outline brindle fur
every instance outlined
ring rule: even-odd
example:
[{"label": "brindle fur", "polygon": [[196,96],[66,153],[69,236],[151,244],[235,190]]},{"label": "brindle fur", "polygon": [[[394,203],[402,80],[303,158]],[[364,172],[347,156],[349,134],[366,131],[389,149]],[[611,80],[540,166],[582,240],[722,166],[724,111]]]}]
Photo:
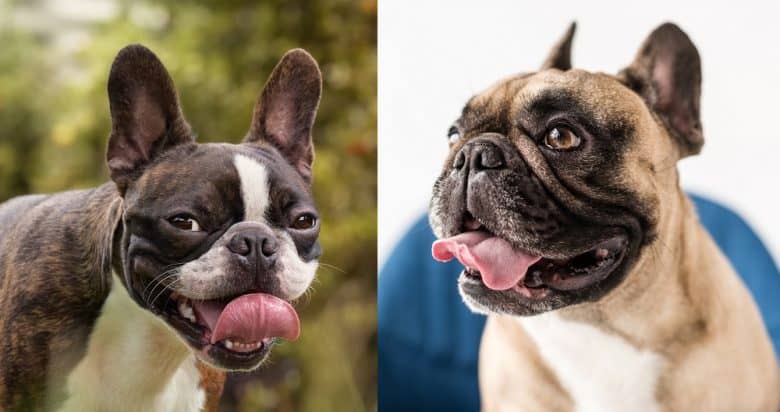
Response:
[{"label": "brindle fur", "polygon": [[[152,52],[137,44],[122,49],[113,64],[108,87],[113,126],[107,152],[107,163],[113,180],[95,189],[19,197],[0,204],[0,368],[0,410],[54,410],[64,401],[67,376],[84,356],[92,330],[112,287],[124,287],[141,306],[146,308],[140,287],[128,285],[159,273],[158,260],[148,260],[149,254],[166,261],[186,262],[203,253],[231,224],[244,219],[239,179],[232,162],[239,153],[265,165],[271,181],[269,223],[280,225],[280,203],[312,202],[310,185],[313,154],[311,130],[321,90],[321,77],[315,61],[303,50],[290,51],[275,69],[257,103],[249,132],[241,145],[221,144],[196,144],[180,108],[173,83],[164,67]],[[166,236],[156,223],[174,204],[202,208],[204,226],[212,227],[208,239],[196,242],[187,237]],[[207,394],[206,409],[215,411],[226,374],[199,362],[201,385]],[[313,260],[321,251],[316,237],[294,239],[300,255]],[[144,249],[146,259],[133,259],[131,243],[136,250]],[[122,284],[112,286],[112,273],[116,273]],[[273,293],[274,285],[262,285]]]},{"label": "brindle fur", "polygon": [[63,396],[64,380],[86,350],[85,344],[111,286],[112,239],[120,219],[121,201],[113,182],[92,190],[68,192],[47,196],[29,196],[10,201],[0,206],[0,277],[3,286],[0,292],[0,332],[3,338],[0,348],[0,405],[5,410],[35,410],[60,402]]}]

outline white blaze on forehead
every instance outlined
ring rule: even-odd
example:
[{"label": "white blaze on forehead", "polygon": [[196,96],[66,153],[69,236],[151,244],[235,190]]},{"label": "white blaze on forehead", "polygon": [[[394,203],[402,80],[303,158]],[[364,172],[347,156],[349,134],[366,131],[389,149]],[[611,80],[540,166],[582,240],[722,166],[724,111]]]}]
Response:
[{"label": "white blaze on forehead", "polygon": [[265,212],[269,203],[269,194],[268,173],[266,167],[260,163],[244,155],[236,155],[234,159],[234,164],[238,173],[241,183],[241,191],[245,212],[245,216],[244,220],[265,222]]}]

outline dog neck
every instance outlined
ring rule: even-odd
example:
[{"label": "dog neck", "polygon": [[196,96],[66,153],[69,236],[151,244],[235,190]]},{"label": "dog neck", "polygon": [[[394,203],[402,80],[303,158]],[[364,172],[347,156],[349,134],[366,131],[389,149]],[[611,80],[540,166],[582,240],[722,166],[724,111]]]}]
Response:
[{"label": "dog neck", "polygon": [[85,227],[89,227],[89,244],[79,246],[85,252],[85,261],[95,275],[94,295],[96,299],[105,299],[100,316],[96,321],[88,340],[85,354],[67,377],[68,394],[63,409],[67,411],[88,410],[202,410],[206,395],[201,388],[201,377],[193,354],[172,330],[152,314],[137,305],[119,279],[123,265],[121,261],[122,199],[111,182],[96,189],[85,208]]},{"label": "dog neck", "polygon": [[200,385],[200,376],[194,356],[184,343],[165,324],[150,313],[140,308],[130,297],[118,279],[114,276],[113,287],[91,334],[86,354],[67,379],[69,396],[65,404],[65,411],[92,410],[172,410],[191,411],[202,410],[206,395]]}]

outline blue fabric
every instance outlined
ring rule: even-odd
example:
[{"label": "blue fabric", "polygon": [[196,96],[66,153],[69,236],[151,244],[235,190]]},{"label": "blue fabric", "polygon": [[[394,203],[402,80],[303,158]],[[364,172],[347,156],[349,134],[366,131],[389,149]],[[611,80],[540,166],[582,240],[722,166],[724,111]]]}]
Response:
[{"label": "blue fabric", "polygon": [[[421,217],[406,234],[396,247],[380,272],[378,293],[379,345],[378,363],[379,369],[379,409],[384,412],[395,411],[475,411],[479,409],[477,374],[478,347],[485,317],[469,312],[459,297],[455,280],[461,270],[460,264],[456,262],[445,264],[435,262],[430,256],[430,247],[435,238],[427,222],[427,217]],[[727,256],[750,290],[758,304],[773,341],[776,352],[780,354],[780,274],[766,247],[746,223],[732,211],[709,200],[692,195],[701,221]]]}]

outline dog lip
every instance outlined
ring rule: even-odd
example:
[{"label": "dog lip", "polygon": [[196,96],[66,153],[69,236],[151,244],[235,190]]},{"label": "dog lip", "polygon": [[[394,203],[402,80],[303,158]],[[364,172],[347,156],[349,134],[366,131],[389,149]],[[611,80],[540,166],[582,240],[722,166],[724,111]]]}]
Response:
[{"label": "dog lip", "polygon": [[267,340],[263,340],[262,345],[256,350],[249,352],[238,352],[233,350],[227,349],[224,343],[207,344],[198,350],[198,356],[205,360],[205,361],[222,369],[231,370],[249,370],[253,369],[261,363],[270,353],[276,342],[274,338]]},{"label": "dog lip", "polygon": [[586,288],[607,278],[619,267],[625,257],[628,246],[628,238],[624,235],[617,235],[607,240],[600,242],[583,253],[577,255],[560,264],[562,262],[552,262],[559,267],[542,274],[531,274],[536,277],[546,286],[561,291],[571,291]]},{"label": "dog lip", "polygon": [[169,289],[156,303],[148,304],[148,310],[158,316],[176,332],[195,353],[206,361],[220,368],[228,370],[246,370],[254,368],[269,354],[276,339],[263,339],[257,342],[244,343],[239,341],[228,343],[232,339],[225,339],[212,344],[210,338],[212,331],[198,319],[194,323],[180,312],[180,303],[190,301],[187,297]]},{"label": "dog lip", "polygon": [[[526,276],[515,286],[505,291],[499,291],[496,293],[516,293],[525,299],[538,300],[545,298],[553,291],[565,292],[586,288],[607,278],[618,268],[626,254],[629,240],[625,234],[619,234],[591,246],[583,253],[577,254],[567,258],[547,258],[541,253],[542,259],[529,267]],[[459,283],[466,292],[481,295],[485,293],[495,293],[484,284],[481,274],[478,270],[471,268],[465,268],[460,278]],[[593,265],[587,266],[588,259],[593,259]]]},{"label": "dog lip", "polygon": [[462,221],[462,228],[461,232],[474,231],[483,230],[481,231],[486,231],[484,224],[469,211],[467,210],[464,214]]}]

